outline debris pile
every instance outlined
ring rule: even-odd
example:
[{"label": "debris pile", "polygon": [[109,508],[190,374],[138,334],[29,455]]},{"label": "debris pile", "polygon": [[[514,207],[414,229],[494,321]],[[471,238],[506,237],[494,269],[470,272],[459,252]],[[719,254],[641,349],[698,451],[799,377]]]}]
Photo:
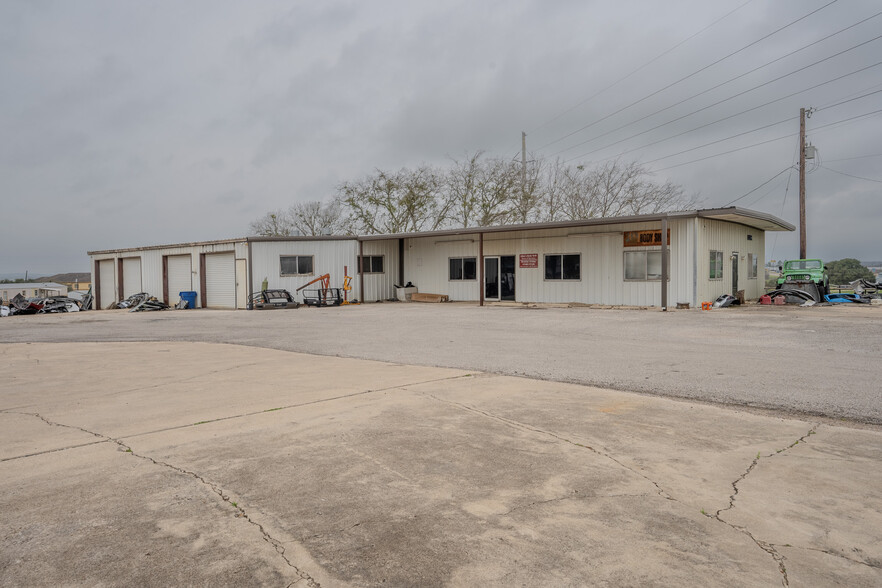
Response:
[{"label": "debris pile", "polygon": [[169,305],[161,301],[145,292],[141,292],[130,296],[124,300],[122,300],[111,305],[110,308],[127,309],[131,312],[166,310],[170,308]]},{"label": "debris pile", "polygon": [[87,310],[91,305],[91,298],[87,307],[86,302],[63,296],[56,296],[28,298],[18,293],[9,303],[9,306],[4,306],[0,307],[0,316],[39,314],[70,312],[78,312],[82,310]]}]

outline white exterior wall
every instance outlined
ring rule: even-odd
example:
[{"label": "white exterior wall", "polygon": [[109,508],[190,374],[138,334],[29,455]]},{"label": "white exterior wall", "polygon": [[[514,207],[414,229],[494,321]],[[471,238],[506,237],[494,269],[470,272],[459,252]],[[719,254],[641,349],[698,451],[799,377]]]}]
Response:
[{"label": "white exterior wall", "polygon": [[[625,281],[624,276],[624,251],[659,250],[659,247],[623,247],[624,231],[660,230],[660,222],[484,234],[484,256],[516,255],[515,296],[518,302],[566,303],[571,302],[622,305],[659,306],[661,301],[661,281]],[[448,259],[452,257],[478,257],[478,236],[443,236],[407,239],[405,243],[405,279],[413,282],[420,292],[446,294],[453,300],[479,300],[481,284],[477,281],[448,281]],[[688,302],[693,299],[692,276],[693,231],[690,221],[682,219],[671,219],[668,223],[671,234],[669,300],[670,306],[679,301]],[[581,254],[581,280],[544,280],[544,254]],[[529,253],[538,254],[538,268],[520,268],[518,255]]]},{"label": "white exterior wall", "polygon": [[[197,307],[202,305],[200,254],[207,253],[234,252],[237,259],[247,259],[247,243],[243,242],[210,243],[198,245],[186,245],[152,249],[132,250],[95,254],[91,256],[92,264],[92,283],[95,283],[94,262],[101,260],[112,260],[114,269],[114,290],[118,289],[115,275],[118,259],[141,257],[141,291],[146,292],[158,299],[163,300],[163,283],[162,257],[166,255],[191,255],[192,289],[197,292]],[[169,291],[169,300],[164,300],[168,304],[174,304],[179,300],[178,293]],[[104,308],[111,302],[102,298],[101,303]],[[106,286],[102,281],[102,287]]]},{"label": "white exterior wall", "polygon": [[[356,270],[357,242],[352,240],[283,241],[262,241],[252,242],[252,261],[253,291],[260,291],[262,281],[266,278],[270,289],[282,288],[287,290],[298,300],[302,301],[302,296],[296,292],[297,288],[324,274],[330,274],[330,286],[334,288],[343,287],[344,267],[348,267],[349,275],[353,277],[352,290],[349,295],[350,299],[354,297],[362,299],[358,292],[358,282]],[[280,258],[284,255],[306,255],[313,256],[313,274],[306,276],[282,276]],[[319,287],[318,283],[310,288]]]},{"label": "white exterior wall", "polygon": [[[756,299],[764,293],[765,231],[733,223],[710,219],[698,218],[693,221],[698,227],[697,261],[698,275],[698,298],[696,305],[701,301],[713,301],[722,294],[732,294],[732,265],[731,256],[733,252],[738,252],[738,290],[744,290],[746,300]],[[723,251],[723,279],[710,280],[710,252],[712,251]],[[758,268],[757,277],[748,279],[748,252],[758,257]],[[748,234],[753,238],[748,241]]]},{"label": "white exterior wall", "polygon": [[[365,293],[363,300],[369,302],[374,302],[378,300],[386,300],[395,297],[394,285],[398,280],[399,256],[398,239],[380,241],[364,241],[363,246],[363,255],[368,256],[377,256],[381,255],[384,257],[383,266],[384,272],[380,274],[365,273],[364,278]],[[353,278],[353,293],[359,288],[359,278],[355,271],[357,265],[350,267],[350,274]],[[362,296],[355,296],[361,300]]]}]

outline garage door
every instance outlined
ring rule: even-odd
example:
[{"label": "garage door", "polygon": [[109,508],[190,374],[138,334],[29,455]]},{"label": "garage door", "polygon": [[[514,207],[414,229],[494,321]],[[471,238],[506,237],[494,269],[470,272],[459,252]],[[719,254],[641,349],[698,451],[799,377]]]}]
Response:
[{"label": "garage door", "polygon": [[236,304],[235,258],[233,252],[221,254],[206,254],[205,261],[206,306],[212,308],[225,308],[234,309]]},{"label": "garage door", "polygon": [[127,298],[132,295],[142,292],[141,271],[141,258],[125,258],[122,260],[123,286],[123,293],[122,298]]},{"label": "garage door", "polygon": [[102,309],[106,309],[111,304],[117,301],[116,294],[116,285],[114,267],[116,261],[112,260],[98,261],[99,297],[99,302]]},{"label": "garage door", "polygon": [[168,304],[175,304],[180,300],[179,293],[182,291],[192,291],[191,255],[177,255],[167,257],[168,271],[168,291],[169,297]]}]

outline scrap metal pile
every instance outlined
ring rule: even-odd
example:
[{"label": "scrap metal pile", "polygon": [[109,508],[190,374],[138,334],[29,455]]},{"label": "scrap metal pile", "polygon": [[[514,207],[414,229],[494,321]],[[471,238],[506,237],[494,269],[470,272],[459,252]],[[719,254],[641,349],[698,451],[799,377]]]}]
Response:
[{"label": "scrap metal pile", "polygon": [[109,308],[127,309],[131,312],[151,311],[166,310],[170,308],[169,305],[152,296],[148,293],[142,292],[130,296],[124,300],[112,304]]},{"label": "scrap metal pile", "polygon": [[90,309],[92,304],[91,290],[82,300],[65,296],[32,297],[28,298],[19,293],[10,301],[9,306],[0,306],[0,316],[40,314],[72,312],[77,312]]}]

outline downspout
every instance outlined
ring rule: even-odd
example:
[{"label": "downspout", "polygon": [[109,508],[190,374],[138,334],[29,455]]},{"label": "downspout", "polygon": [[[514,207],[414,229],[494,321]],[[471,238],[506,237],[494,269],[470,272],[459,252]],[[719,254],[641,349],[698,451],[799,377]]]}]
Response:
[{"label": "downspout", "polygon": [[404,253],[405,249],[404,244],[404,239],[400,238],[398,241],[398,253],[399,257],[398,270],[398,281],[399,285],[403,287],[405,284],[404,277],[405,273],[404,258]]},{"label": "downspout", "polygon": [[697,295],[698,281],[698,273],[697,269],[698,261],[698,237],[699,221],[697,216],[693,220],[693,264],[692,281],[693,291],[692,304],[693,308],[698,307],[698,299]]},{"label": "downspout", "polygon": [[359,272],[359,294],[361,303],[365,303],[364,285],[363,258],[363,241],[359,237],[358,241],[359,245],[359,250],[357,268]]},{"label": "downspout", "polygon": [[668,302],[668,283],[669,271],[668,248],[668,240],[667,236],[668,232],[667,214],[661,220],[662,265],[661,270],[661,310],[666,313]]},{"label": "downspout", "polygon": [[252,251],[252,242],[249,236],[246,239],[248,274],[248,299],[246,303],[246,309],[252,310],[252,294],[254,293],[253,286],[253,274]]},{"label": "downspout", "polygon": [[483,240],[484,236],[482,231],[479,235],[479,256],[478,260],[479,270],[479,280],[478,284],[479,292],[479,306],[484,306],[484,244]]}]

